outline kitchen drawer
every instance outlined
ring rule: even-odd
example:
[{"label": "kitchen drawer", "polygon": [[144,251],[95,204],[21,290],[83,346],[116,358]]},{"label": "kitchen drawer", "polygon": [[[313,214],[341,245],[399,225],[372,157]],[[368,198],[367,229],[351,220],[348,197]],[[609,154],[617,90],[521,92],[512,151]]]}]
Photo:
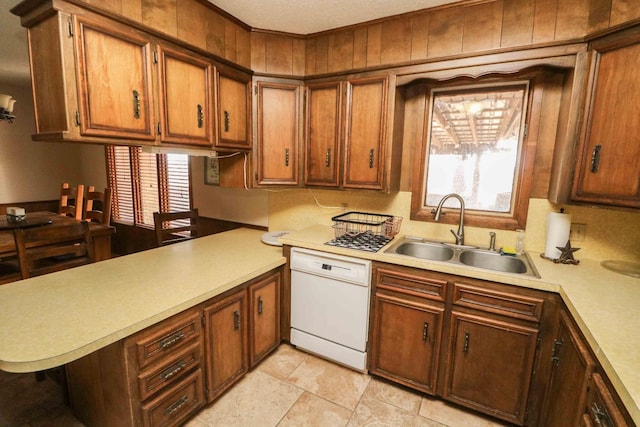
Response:
[{"label": "kitchen drawer", "polygon": [[148,369],[138,375],[138,383],[140,395],[140,400],[144,400],[175,383],[187,373],[200,365],[202,357],[202,349],[199,341],[196,341],[182,351],[178,352],[160,363],[152,366]]},{"label": "kitchen drawer", "polygon": [[447,282],[446,278],[433,277],[437,273],[429,272],[429,276],[422,276],[421,272],[417,269],[395,266],[388,268],[376,265],[374,272],[374,281],[377,291],[386,290],[402,293],[405,297],[410,296],[427,299],[434,301],[444,302],[446,297],[446,286]]},{"label": "kitchen drawer", "polygon": [[128,346],[133,340],[133,344],[138,370],[142,371],[148,366],[188,346],[195,341],[201,341],[201,314],[197,311],[191,310],[175,316],[162,322],[156,327],[152,327],[145,330],[141,333],[127,340]]},{"label": "kitchen drawer", "polygon": [[453,305],[460,307],[465,307],[514,318],[539,323],[542,315],[544,299],[505,292],[476,285],[466,284],[455,282],[453,293]]},{"label": "kitchen drawer", "polygon": [[202,369],[199,368],[180,382],[176,386],[169,389],[142,407],[143,421],[144,427],[158,427],[156,426],[168,427],[180,425],[188,416],[194,412],[204,404],[203,379]]}]

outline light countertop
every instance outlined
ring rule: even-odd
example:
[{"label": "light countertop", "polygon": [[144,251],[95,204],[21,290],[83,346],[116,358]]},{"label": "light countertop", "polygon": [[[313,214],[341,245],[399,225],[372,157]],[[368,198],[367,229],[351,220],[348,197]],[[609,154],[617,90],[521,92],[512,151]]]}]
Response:
[{"label": "light countertop", "polygon": [[0,299],[2,306],[0,317],[0,369],[10,372],[30,372],[51,368],[75,360],[211,298],[284,264],[286,260],[282,255],[282,248],[263,244],[260,240],[262,230],[238,229],[184,242],[0,286]]},{"label": "light countertop", "polygon": [[[640,302],[640,279],[618,274],[601,267],[599,261],[580,258],[578,251],[574,256],[581,261],[578,265],[556,264],[540,257],[538,253],[528,253],[542,278],[496,272],[444,262],[422,260],[395,254],[384,254],[386,247],[376,253],[338,248],[323,244],[334,237],[334,230],[329,226],[317,225],[279,238],[285,244],[355,257],[425,269],[559,293],[570,311],[636,424],[640,425],[640,340],[635,333],[640,330],[640,317],[637,313]],[[397,236],[388,246],[392,245],[401,236]]]}]

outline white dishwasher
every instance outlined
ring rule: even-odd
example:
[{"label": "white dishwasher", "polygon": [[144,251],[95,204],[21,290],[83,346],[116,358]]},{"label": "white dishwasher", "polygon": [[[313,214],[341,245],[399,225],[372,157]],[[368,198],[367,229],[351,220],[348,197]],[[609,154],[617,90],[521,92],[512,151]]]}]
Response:
[{"label": "white dishwasher", "polygon": [[290,260],[291,274],[291,343],[300,348],[365,373],[366,368],[371,269],[370,261],[299,248],[292,248]]}]

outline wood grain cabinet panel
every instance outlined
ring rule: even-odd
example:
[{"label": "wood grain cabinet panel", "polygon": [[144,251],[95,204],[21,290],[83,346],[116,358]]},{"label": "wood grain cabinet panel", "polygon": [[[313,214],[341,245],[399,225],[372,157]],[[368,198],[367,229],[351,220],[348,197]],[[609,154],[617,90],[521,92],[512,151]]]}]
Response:
[{"label": "wood grain cabinet panel", "polygon": [[248,287],[250,309],[250,330],[249,363],[251,368],[253,368],[279,345],[281,340],[280,329],[280,321],[282,276],[279,271],[271,275],[252,284]]},{"label": "wood grain cabinet panel", "polygon": [[204,58],[188,53],[159,45],[157,52],[159,64],[161,133],[160,142],[167,143],[202,145],[212,147],[214,138],[213,129],[214,116],[213,111],[214,104],[213,93],[213,77],[215,68],[212,63]]},{"label": "wood grain cabinet panel", "polygon": [[343,85],[342,81],[324,83],[308,84],[306,95],[305,144],[305,184],[312,186],[335,187],[340,186],[339,175],[341,166],[342,150]]},{"label": "wood grain cabinet panel", "polygon": [[251,126],[251,76],[226,68],[219,68],[216,75],[218,95],[217,99],[218,117],[218,134],[215,146],[223,149],[248,150],[252,149]]},{"label": "wood grain cabinet panel", "polygon": [[206,385],[208,392],[208,400],[212,401],[239,380],[248,370],[247,331],[247,303],[246,290],[243,289],[227,297],[204,308],[205,326],[206,331],[205,342],[207,357],[206,363],[207,369]]},{"label": "wood grain cabinet panel", "polygon": [[125,26],[113,22],[92,20],[85,17],[75,16],[75,22],[78,81],[80,111],[79,118],[80,131],[82,135],[153,140],[155,138],[154,103],[151,76],[151,44],[149,40]]},{"label": "wood grain cabinet panel", "polygon": [[299,153],[302,137],[301,131],[302,125],[302,82],[266,81],[257,80],[256,84],[257,98],[257,185],[278,185],[297,186],[300,181]]},{"label": "wood grain cabinet panel", "polygon": [[594,203],[628,207],[640,207],[640,171],[638,164],[640,157],[640,123],[637,119],[638,113],[637,101],[640,97],[640,81],[637,77],[637,71],[640,67],[640,28],[633,28],[626,31],[592,42],[592,61],[586,108],[578,160],[571,197],[573,201]]}]

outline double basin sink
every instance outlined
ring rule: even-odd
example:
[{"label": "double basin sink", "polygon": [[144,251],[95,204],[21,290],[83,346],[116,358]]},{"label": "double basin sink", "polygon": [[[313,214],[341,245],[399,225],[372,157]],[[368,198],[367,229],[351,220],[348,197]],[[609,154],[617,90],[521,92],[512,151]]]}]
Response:
[{"label": "double basin sink", "polygon": [[469,266],[488,270],[529,276],[541,278],[527,254],[517,255],[502,255],[496,251],[481,249],[474,247],[435,242],[407,236],[400,239],[384,252],[422,259]]}]

